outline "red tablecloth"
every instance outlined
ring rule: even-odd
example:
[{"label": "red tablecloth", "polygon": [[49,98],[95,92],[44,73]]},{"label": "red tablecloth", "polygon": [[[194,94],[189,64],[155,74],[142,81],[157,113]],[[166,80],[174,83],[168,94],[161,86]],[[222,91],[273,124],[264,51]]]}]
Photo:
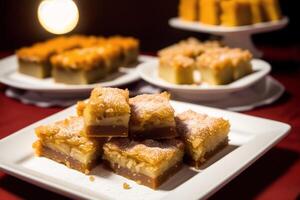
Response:
[{"label": "red tablecloth", "polygon": [[[286,92],[277,102],[269,106],[262,107],[244,113],[252,115],[280,121],[290,124],[292,126],[292,130],[288,136],[240,175],[224,187],[211,198],[214,199],[293,199],[300,198],[300,116],[300,65],[298,61],[297,54],[298,50],[293,49],[292,53],[285,52],[284,54],[276,53],[282,57],[287,57],[292,56],[294,62],[287,62],[277,63],[271,75],[286,86]],[[5,86],[0,85],[0,138],[3,138],[28,125],[61,110],[63,108],[41,108],[30,105],[25,105],[17,100],[11,99],[4,95]],[[25,199],[64,199],[64,197],[25,182],[4,173],[0,172],[0,200]],[[266,57],[272,57],[273,54],[268,53]],[[1,153],[10,153],[8,152],[0,152]],[[279,57],[275,56],[275,60]]]}]

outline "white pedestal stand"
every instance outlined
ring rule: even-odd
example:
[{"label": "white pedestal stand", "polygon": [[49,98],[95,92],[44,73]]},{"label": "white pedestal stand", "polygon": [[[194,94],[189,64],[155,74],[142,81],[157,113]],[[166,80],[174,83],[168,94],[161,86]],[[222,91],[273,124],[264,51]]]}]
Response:
[{"label": "white pedestal stand", "polygon": [[282,28],[288,24],[289,20],[286,16],[280,20],[272,22],[267,22],[251,25],[235,27],[231,27],[217,26],[203,24],[199,22],[192,22],[184,21],[178,18],[173,18],[169,20],[169,25],[175,28],[191,31],[208,33],[220,36],[222,36],[224,44],[231,47],[237,47],[250,50],[254,57],[258,58],[262,56],[262,52],[256,49],[254,45],[251,37],[253,34],[273,31]]}]

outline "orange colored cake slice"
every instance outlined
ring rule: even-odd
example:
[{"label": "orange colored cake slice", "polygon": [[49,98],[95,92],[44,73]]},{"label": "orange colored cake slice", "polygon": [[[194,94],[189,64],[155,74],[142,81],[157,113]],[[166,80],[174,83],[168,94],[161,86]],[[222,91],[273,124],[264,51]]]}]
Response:
[{"label": "orange colored cake slice", "polygon": [[199,21],[204,24],[215,25],[219,25],[220,23],[220,12],[221,12],[220,8],[220,4],[219,0],[200,0],[200,6],[199,17]]},{"label": "orange colored cake slice", "polygon": [[184,20],[191,21],[196,21],[198,18],[198,4],[199,0],[180,0],[179,5],[179,9],[178,7],[179,13],[179,17]]},{"label": "orange colored cake slice", "polygon": [[252,19],[251,8],[250,3],[246,0],[223,0],[220,2],[221,8],[221,25],[228,26],[240,26],[252,24]]},{"label": "orange colored cake slice", "polygon": [[276,21],[281,19],[282,17],[282,15],[279,2],[278,0],[262,0],[262,1],[264,5],[264,11],[266,15],[267,20],[270,21]]}]

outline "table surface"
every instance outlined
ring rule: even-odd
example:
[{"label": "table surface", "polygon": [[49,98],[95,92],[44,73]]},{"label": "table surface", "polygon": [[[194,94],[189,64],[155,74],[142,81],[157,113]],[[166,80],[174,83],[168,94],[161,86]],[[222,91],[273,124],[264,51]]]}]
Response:
[{"label": "table surface", "polygon": [[[299,47],[294,48],[282,49],[267,48],[263,49],[265,53],[265,60],[272,60],[272,70],[271,75],[286,87],[286,91],[282,97],[276,102],[271,105],[258,108],[242,113],[280,121],[290,124],[292,129],[288,136],[237,177],[212,196],[211,199],[293,199],[300,198],[300,98],[300,72]],[[44,108],[23,104],[17,100],[6,97],[4,93],[6,86],[0,84],[0,112],[2,115],[0,118],[0,139],[5,137],[26,126],[59,111],[63,109],[58,107]],[[0,171],[0,199],[67,199],[66,197],[60,195],[43,189],[36,186],[13,177]],[[9,55],[8,53],[0,52],[0,58]]]}]

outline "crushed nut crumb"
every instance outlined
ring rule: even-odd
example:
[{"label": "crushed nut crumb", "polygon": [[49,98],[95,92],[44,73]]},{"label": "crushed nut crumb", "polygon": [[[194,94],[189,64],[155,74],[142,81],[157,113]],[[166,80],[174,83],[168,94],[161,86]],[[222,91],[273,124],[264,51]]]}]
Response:
[{"label": "crushed nut crumb", "polygon": [[131,189],[130,185],[126,183],[123,183],[123,189],[127,189],[125,190]]},{"label": "crushed nut crumb", "polygon": [[141,181],[139,180],[137,180],[136,183],[141,185]]},{"label": "crushed nut crumb", "polygon": [[95,179],[94,176],[89,176],[89,180],[92,182],[94,182]]}]

